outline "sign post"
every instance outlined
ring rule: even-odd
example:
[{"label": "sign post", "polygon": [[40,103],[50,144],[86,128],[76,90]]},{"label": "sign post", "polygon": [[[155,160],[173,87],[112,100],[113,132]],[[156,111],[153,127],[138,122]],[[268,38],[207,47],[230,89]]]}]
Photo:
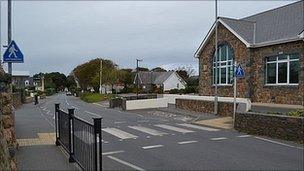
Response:
[{"label": "sign post", "polygon": [[234,128],[235,120],[236,108],[236,104],[237,88],[237,78],[243,78],[245,77],[245,73],[243,69],[240,64],[238,66],[236,61],[235,60],[234,66],[235,70],[234,75],[234,104],[233,119],[233,126]]}]

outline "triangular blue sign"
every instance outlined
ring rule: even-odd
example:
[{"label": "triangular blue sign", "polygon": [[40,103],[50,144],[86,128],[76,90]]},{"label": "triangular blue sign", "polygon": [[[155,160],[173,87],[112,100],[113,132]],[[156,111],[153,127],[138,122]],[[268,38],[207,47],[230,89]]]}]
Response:
[{"label": "triangular blue sign", "polygon": [[245,73],[242,67],[240,66],[242,65],[238,65],[235,71],[235,77],[238,78],[244,78],[245,77]]},{"label": "triangular blue sign", "polygon": [[25,62],[24,61],[24,57],[21,51],[15,42],[16,41],[12,41],[9,45],[5,52],[3,56],[3,62],[21,63]]}]

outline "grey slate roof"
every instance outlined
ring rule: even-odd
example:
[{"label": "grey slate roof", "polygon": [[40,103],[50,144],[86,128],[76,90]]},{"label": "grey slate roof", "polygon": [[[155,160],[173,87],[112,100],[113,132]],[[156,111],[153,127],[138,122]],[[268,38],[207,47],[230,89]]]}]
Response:
[{"label": "grey slate roof", "polygon": [[[302,33],[304,29],[304,0],[301,0],[294,3],[289,4],[275,9],[270,10],[240,19],[236,19],[223,17],[219,17],[218,20],[221,23],[226,27],[234,34],[248,47],[259,47],[282,43],[300,40],[304,38],[304,33]],[[195,57],[198,57],[200,53],[205,46],[215,29],[215,22],[212,27],[195,53]]]},{"label": "grey slate roof", "polygon": [[[274,9],[257,14],[247,17],[240,19],[235,19],[219,17],[228,25],[244,39],[250,44],[259,44],[261,43],[277,41],[285,39],[296,39],[304,28],[304,1],[303,0],[284,6]],[[256,23],[256,30],[254,31],[254,23]],[[254,33],[255,31],[255,43],[254,40]]]},{"label": "grey slate roof", "polygon": [[139,75],[139,77],[141,84],[163,84],[170,76],[174,71],[162,72],[150,72],[142,71],[138,73]]}]

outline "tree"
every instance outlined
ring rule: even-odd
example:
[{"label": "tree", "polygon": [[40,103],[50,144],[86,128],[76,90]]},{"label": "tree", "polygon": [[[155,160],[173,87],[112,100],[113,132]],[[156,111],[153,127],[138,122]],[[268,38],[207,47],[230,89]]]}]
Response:
[{"label": "tree", "polygon": [[194,76],[192,75],[196,72],[195,71],[192,66],[187,66],[189,67],[180,67],[175,70],[179,75],[179,76],[185,80],[186,81],[190,76]]},{"label": "tree", "polygon": [[154,68],[150,71],[157,72],[166,72],[168,71],[160,67],[156,67]]},{"label": "tree", "polygon": [[66,87],[69,89],[73,89],[77,87],[77,85],[75,79],[73,75],[69,75],[66,80],[67,80],[66,83]]},{"label": "tree", "polygon": [[99,88],[100,76],[100,62],[102,59],[102,83],[105,84],[109,84],[111,83],[113,78],[111,78],[113,73],[111,73],[113,69],[117,69],[117,64],[116,64],[110,60],[98,58],[91,60],[90,61],[77,66],[77,67],[73,69],[73,72],[75,77],[78,81],[82,89],[87,89],[88,87],[92,87],[96,90],[100,89]]},{"label": "tree", "polygon": [[144,67],[138,67],[138,71],[149,71],[149,69]]}]

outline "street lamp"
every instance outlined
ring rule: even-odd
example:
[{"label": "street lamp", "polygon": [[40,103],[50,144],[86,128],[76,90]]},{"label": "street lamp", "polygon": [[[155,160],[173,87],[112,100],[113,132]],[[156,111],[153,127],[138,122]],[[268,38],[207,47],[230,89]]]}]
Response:
[{"label": "street lamp", "polygon": [[103,62],[101,58],[100,60],[100,67],[99,72],[100,76],[99,85],[99,93],[102,94],[102,62]]},{"label": "street lamp", "polygon": [[139,62],[143,61],[141,60],[143,59],[136,59],[136,70],[137,74],[136,72],[137,85],[137,89],[136,94],[137,94],[137,98],[138,100],[139,86]]},{"label": "street lamp", "polygon": [[214,101],[214,114],[218,114],[218,91],[217,80],[219,79],[218,76],[218,13],[217,4],[217,0],[215,0],[215,62],[216,60],[215,65],[215,76],[214,80],[215,82]]}]

